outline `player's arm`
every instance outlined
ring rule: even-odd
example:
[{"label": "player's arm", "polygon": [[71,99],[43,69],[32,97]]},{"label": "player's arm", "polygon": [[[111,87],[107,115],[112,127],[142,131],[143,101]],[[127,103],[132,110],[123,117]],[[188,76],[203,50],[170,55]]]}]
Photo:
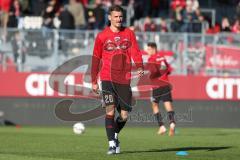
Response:
[{"label": "player's arm", "polygon": [[150,79],[154,79],[160,77],[161,75],[161,73],[160,73],[157,63],[153,60],[155,59],[150,58],[148,61],[147,68],[150,73],[149,72],[149,77]]},{"label": "player's arm", "polygon": [[142,55],[138,46],[138,44],[136,40],[136,36],[135,36],[134,32],[131,32],[131,40],[132,44],[131,49],[131,57],[133,60],[137,68],[139,74],[141,77],[144,73],[144,69],[143,64]]},{"label": "player's arm", "polygon": [[95,42],[93,51],[92,62],[91,73],[92,87],[95,92],[98,90],[97,80],[98,78],[98,74],[100,70],[100,64],[102,56],[102,43],[99,37],[100,36],[97,36]]},{"label": "player's arm", "polygon": [[173,69],[172,68],[165,58],[163,60],[164,65],[165,63],[166,69],[165,73],[169,75],[169,73],[170,75]]}]

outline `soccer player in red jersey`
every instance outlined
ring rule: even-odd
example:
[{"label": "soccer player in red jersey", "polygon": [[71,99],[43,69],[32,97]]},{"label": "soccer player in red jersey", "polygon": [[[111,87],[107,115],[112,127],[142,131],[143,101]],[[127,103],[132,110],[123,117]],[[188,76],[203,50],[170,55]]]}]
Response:
[{"label": "soccer player in red jersey", "polygon": [[[115,5],[109,8],[108,18],[111,26],[106,27],[103,31],[98,34],[95,40],[94,48],[93,52],[91,73],[92,81],[92,88],[94,92],[98,92],[99,88],[97,81],[99,73],[101,84],[102,96],[106,111],[105,124],[107,136],[109,143],[109,149],[107,154],[113,154],[120,153],[120,148],[119,144],[118,135],[121,130],[124,126],[127,121],[128,117],[128,112],[130,112],[132,108],[131,106],[132,94],[130,85],[131,75],[131,60],[132,58],[135,64],[138,69],[138,75],[140,78],[143,74],[143,66],[141,54],[138,46],[134,32],[131,30],[122,26],[123,18],[123,9],[119,5]],[[115,120],[115,108],[119,112],[119,116]]]},{"label": "soccer player in red jersey", "polygon": [[[166,109],[169,121],[170,126],[169,131],[169,136],[173,136],[174,134],[175,129],[174,110],[172,104],[171,86],[170,83],[167,83],[170,85],[158,86],[154,86],[152,90],[152,95],[151,99],[153,112],[154,116],[158,123],[159,127],[158,134],[163,135],[166,131],[166,129],[164,125],[162,116],[159,109],[159,101],[163,101],[165,109]],[[160,80],[165,82],[170,82],[168,80],[168,75],[170,74],[171,70],[171,68],[164,57],[161,53],[157,53],[157,47],[156,43],[152,42],[151,42],[147,44],[147,49],[146,51],[150,57],[149,56],[148,63],[148,68],[150,72],[150,76],[149,78],[154,81],[155,80]]]}]

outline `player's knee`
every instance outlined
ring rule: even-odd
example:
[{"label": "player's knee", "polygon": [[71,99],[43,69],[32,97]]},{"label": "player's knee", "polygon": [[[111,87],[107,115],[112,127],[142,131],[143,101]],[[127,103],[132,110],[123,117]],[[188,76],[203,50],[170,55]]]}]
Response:
[{"label": "player's knee", "polygon": [[122,115],[121,118],[122,121],[126,122],[128,120],[128,116],[126,115]]},{"label": "player's knee", "polygon": [[159,107],[158,103],[154,102],[152,102],[152,107],[154,108],[158,108]]},{"label": "player's knee", "polygon": [[109,115],[114,115],[115,112],[114,107],[113,105],[108,105],[110,106],[106,106],[106,114]]}]

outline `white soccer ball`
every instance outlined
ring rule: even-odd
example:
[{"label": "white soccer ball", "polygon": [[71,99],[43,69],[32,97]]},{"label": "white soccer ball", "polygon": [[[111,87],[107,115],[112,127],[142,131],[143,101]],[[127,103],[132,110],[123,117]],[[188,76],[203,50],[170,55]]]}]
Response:
[{"label": "white soccer ball", "polygon": [[73,127],[73,132],[76,134],[81,134],[85,132],[85,127],[83,123],[79,122],[78,122],[74,124]]}]

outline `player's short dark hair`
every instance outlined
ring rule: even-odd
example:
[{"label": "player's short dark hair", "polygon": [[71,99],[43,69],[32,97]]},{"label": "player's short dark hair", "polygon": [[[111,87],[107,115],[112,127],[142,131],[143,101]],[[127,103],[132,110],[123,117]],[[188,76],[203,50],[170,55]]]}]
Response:
[{"label": "player's short dark hair", "polygon": [[147,46],[153,48],[157,49],[157,46],[155,42],[149,42],[148,44],[147,42]]},{"label": "player's short dark hair", "polygon": [[119,5],[114,5],[110,7],[108,11],[109,16],[111,13],[111,12],[115,11],[124,13],[122,12],[124,12],[123,8]]}]

